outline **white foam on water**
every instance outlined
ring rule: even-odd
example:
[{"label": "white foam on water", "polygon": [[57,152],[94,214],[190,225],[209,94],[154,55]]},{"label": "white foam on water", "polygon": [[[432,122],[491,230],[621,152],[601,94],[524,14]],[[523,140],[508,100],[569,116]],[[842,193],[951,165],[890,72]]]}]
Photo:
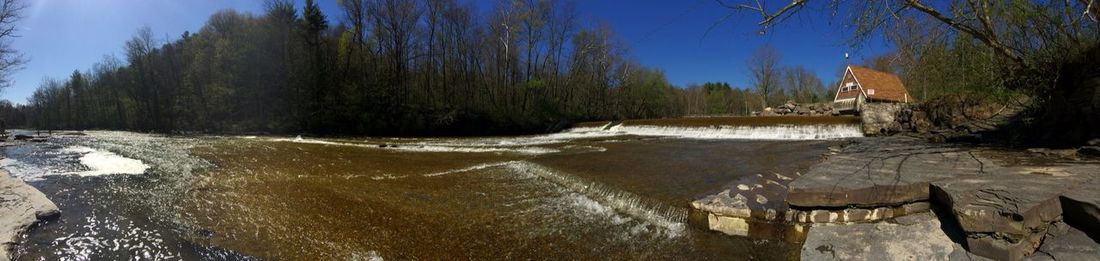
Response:
[{"label": "white foam on water", "polygon": [[96,176],[114,174],[125,174],[136,175],[143,174],[151,167],[140,160],[124,157],[109,151],[99,150],[84,146],[71,146],[57,151],[63,154],[75,154],[79,156],[79,163],[88,169],[83,171],[75,170],[70,167],[64,167],[65,164],[40,166],[9,158],[0,159],[0,167],[9,172],[12,176],[20,178],[26,181],[37,181],[46,176],[61,175]]},{"label": "white foam on water", "polygon": [[467,153],[494,153],[492,152],[527,154],[535,155],[560,152],[558,150],[538,147],[478,147],[434,145],[420,144],[404,144],[381,146],[377,144],[353,143],[308,139],[304,139],[299,136],[293,139],[271,139],[275,141],[314,144],[342,146],[349,146],[365,148],[388,150],[406,152],[444,152]]},{"label": "white foam on water", "polygon": [[408,175],[403,175],[397,176],[389,174],[383,174],[385,175],[380,175],[369,177],[373,180],[393,180],[397,179],[406,178],[407,176]]},{"label": "white foam on water", "polygon": [[456,169],[449,170],[435,173],[423,174],[423,176],[428,177],[432,177],[445,175],[472,171],[501,166],[514,163],[517,161],[508,161],[506,162],[500,162],[480,164],[464,168]]},{"label": "white foam on water", "polygon": [[[689,139],[728,139],[751,140],[824,140],[863,137],[862,131],[859,125],[851,124],[832,124],[798,125],[783,124],[785,125],[755,126],[730,126],[696,127],[652,126],[646,125],[630,126],[618,125],[604,132],[616,133],[620,135],[631,135],[646,136],[669,137]],[[568,132],[575,132],[584,133],[602,130],[590,127],[572,129]]]},{"label": "white foam on water", "polygon": [[173,260],[179,258],[179,254],[173,252],[164,241],[164,236],[158,231],[149,229],[131,221],[123,220],[117,220],[113,217],[98,217],[94,214],[85,218],[85,231],[72,234],[54,239],[53,245],[59,246],[58,253],[70,260],[91,260],[96,254],[106,252],[117,252],[121,250],[128,251],[137,260]]},{"label": "white foam on water", "polygon": [[379,255],[377,251],[372,250],[367,253],[367,260],[370,261],[384,261],[384,258],[381,257],[381,255]]},{"label": "white foam on water", "polygon": [[65,174],[74,174],[82,176],[95,176],[111,174],[133,174],[131,175],[144,174],[150,167],[140,160],[124,157],[109,151],[104,151],[82,146],[74,146],[63,149],[62,151],[85,154],[79,158],[81,163],[90,170]]},{"label": "white foam on water", "polygon": [[9,158],[0,159],[0,167],[7,171],[11,175],[26,181],[34,181],[41,180],[43,176],[46,176],[52,174],[50,170],[37,166],[33,165],[17,160]]},{"label": "white foam on water", "polygon": [[[673,238],[682,236],[686,230],[686,223],[689,210],[685,208],[664,205],[647,199],[632,193],[613,188],[566,173],[558,172],[537,164],[525,161],[514,161],[505,165],[517,173],[532,175],[549,181],[576,193],[580,197],[572,197],[570,201],[583,209],[599,213],[613,210],[642,220],[651,225],[662,228],[662,230],[668,237]],[[627,223],[628,219],[617,217],[611,221],[616,224]]]},{"label": "white foam on water", "polygon": [[611,137],[623,135],[619,133],[605,131],[595,128],[580,128],[564,132],[539,135],[504,137],[469,138],[449,139],[430,139],[412,144],[431,146],[462,147],[481,147],[508,148],[530,146],[559,144],[571,142],[580,139],[585,139]]}]

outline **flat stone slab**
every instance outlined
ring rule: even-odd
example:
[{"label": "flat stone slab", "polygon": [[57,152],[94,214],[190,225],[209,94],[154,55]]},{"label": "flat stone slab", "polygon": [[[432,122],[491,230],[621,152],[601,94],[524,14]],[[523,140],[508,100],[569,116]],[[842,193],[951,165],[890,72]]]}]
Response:
[{"label": "flat stone slab", "polygon": [[968,253],[963,246],[954,242],[942,228],[940,221],[932,212],[901,217],[894,223],[886,222],[840,225],[815,225],[809,229],[806,240],[802,247],[801,260],[988,260]]},{"label": "flat stone slab", "polygon": [[1069,226],[1063,223],[1059,223],[1053,226],[1044,240],[1042,246],[1032,255],[1024,259],[1026,260],[1095,260],[1100,259],[1100,243],[1082,231]]},{"label": "flat stone slab", "polygon": [[1091,182],[1075,188],[1061,196],[1061,201],[1065,222],[1081,230],[1088,231],[1095,231],[1100,234],[1100,178],[1094,178]]},{"label": "flat stone slab", "polygon": [[981,157],[971,149],[963,149],[944,144],[930,143],[918,138],[895,136],[893,137],[865,138],[839,150],[837,154],[812,167],[803,175],[789,184],[788,202],[792,206],[806,208],[829,207],[864,207],[897,206],[912,202],[927,201],[929,197],[928,183],[964,175],[974,175],[986,172],[989,161]]},{"label": "flat stone slab", "polygon": [[1061,216],[1062,212],[1059,196],[1084,180],[1080,178],[1062,177],[1052,177],[1030,174],[1018,175],[989,175],[934,182],[932,186],[936,194],[936,201],[951,209],[963,229],[972,233],[977,232],[990,233],[997,232],[1021,235],[1029,233],[1039,227],[1051,223]]},{"label": "flat stone slab", "polygon": [[788,214],[789,208],[786,201],[787,191],[787,184],[797,177],[797,174],[789,176],[773,173],[771,174],[760,174],[741,177],[728,188],[718,193],[701,198],[692,202],[692,206],[697,209],[722,216],[767,221],[791,221],[792,217]]},{"label": "flat stone slab", "polygon": [[0,170],[0,260],[9,260],[12,251],[20,238],[21,234],[34,224],[40,220],[56,216],[60,213],[57,206],[42,193],[19,179],[12,177],[5,171]]},{"label": "flat stone slab", "polygon": [[979,255],[1000,260],[1017,260],[1032,253],[1040,244],[1047,229],[1051,224],[1060,220],[1063,212],[1060,200],[1061,195],[1080,185],[1089,181],[1095,173],[1100,173],[1100,166],[1083,164],[1037,167],[1013,167],[1001,168],[994,173],[961,177],[931,183],[935,199],[934,203],[949,209],[961,228],[966,232],[969,250]]}]

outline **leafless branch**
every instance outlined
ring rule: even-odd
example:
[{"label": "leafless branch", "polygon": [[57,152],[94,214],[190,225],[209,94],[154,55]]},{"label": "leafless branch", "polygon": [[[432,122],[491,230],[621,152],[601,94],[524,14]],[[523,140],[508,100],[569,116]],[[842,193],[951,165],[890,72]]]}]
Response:
[{"label": "leafless branch", "polygon": [[22,13],[27,7],[26,3],[20,0],[0,0],[0,88],[8,87],[11,83],[9,77],[11,73],[22,68],[22,65],[26,63],[27,59],[11,45],[12,38],[18,37],[16,23],[23,18]]}]

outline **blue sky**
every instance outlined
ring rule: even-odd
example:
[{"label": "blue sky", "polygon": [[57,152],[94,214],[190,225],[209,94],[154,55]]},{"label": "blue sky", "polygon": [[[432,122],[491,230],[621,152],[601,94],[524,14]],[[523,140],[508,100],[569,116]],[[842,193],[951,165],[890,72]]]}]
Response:
[{"label": "blue sky", "polygon": [[[745,61],[757,47],[767,44],[774,46],[783,56],[784,65],[803,65],[814,71],[826,82],[839,78],[839,69],[844,63],[843,53],[850,52],[854,62],[880,53],[888,47],[881,41],[873,40],[855,50],[847,46],[838,25],[821,12],[809,9],[790,19],[782,26],[763,35],[757,34],[756,18],[750,14],[736,15],[707,33],[710,27],[730,12],[711,0],[577,0],[576,4],[583,24],[605,23],[613,28],[617,37],[628,46],[630,55],[645,65],[662,69],[672,83],[680,86],[711,81],[726,81],[737,87],[747,86],[749,82]],[[86,70],[106,55],[113,54],[123,58],[121,54],[123,43],[141,27],[148,24],[161,39],[175,39],[184,31],[197,31],[215,11],[227,9],[256,13],[262,12],[262,0],[32,0],[24,20],[19,24],[21,37],[13,41],[14,47],[22,51],[31,61],[13,75],[14,84],[0,93],[0,98],[23,104],[45,77],[65,78],[75,70]],[[337,13],[336,0],[320,0],[321,7],[332,20]],[[493,1],[477,1],[480,8],[489,8]]]}]

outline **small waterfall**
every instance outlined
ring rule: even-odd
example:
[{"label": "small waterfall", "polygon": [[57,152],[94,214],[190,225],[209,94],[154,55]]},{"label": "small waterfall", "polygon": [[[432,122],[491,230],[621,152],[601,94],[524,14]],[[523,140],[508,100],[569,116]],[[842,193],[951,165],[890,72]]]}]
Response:
[{"label": "small waterfall", "polygon": [[[789,124],[758,126],[735,126],[725,125],[706,127],[690,127],[643,125],[627,125],[623,124],[609,128],[605,131],[627,135],[670,137],[693,139],[731,139],[754,140],[821,140],[864,137],[858,124]],[[589,132],[604,131],[603,128],[588,127],[571,129],[570,132]]]},{"label": "small waterfall", "polygon": [[628,192],[570,174],[558,171],[535,163],[524,161],[516,161],[506,166],[518,172],[532,175],[547,180],[588,197],[615,210],[630,216],[641,219],[658,226],[673,230],[682,230],[691,210],[685,207],[672,206]]}]

